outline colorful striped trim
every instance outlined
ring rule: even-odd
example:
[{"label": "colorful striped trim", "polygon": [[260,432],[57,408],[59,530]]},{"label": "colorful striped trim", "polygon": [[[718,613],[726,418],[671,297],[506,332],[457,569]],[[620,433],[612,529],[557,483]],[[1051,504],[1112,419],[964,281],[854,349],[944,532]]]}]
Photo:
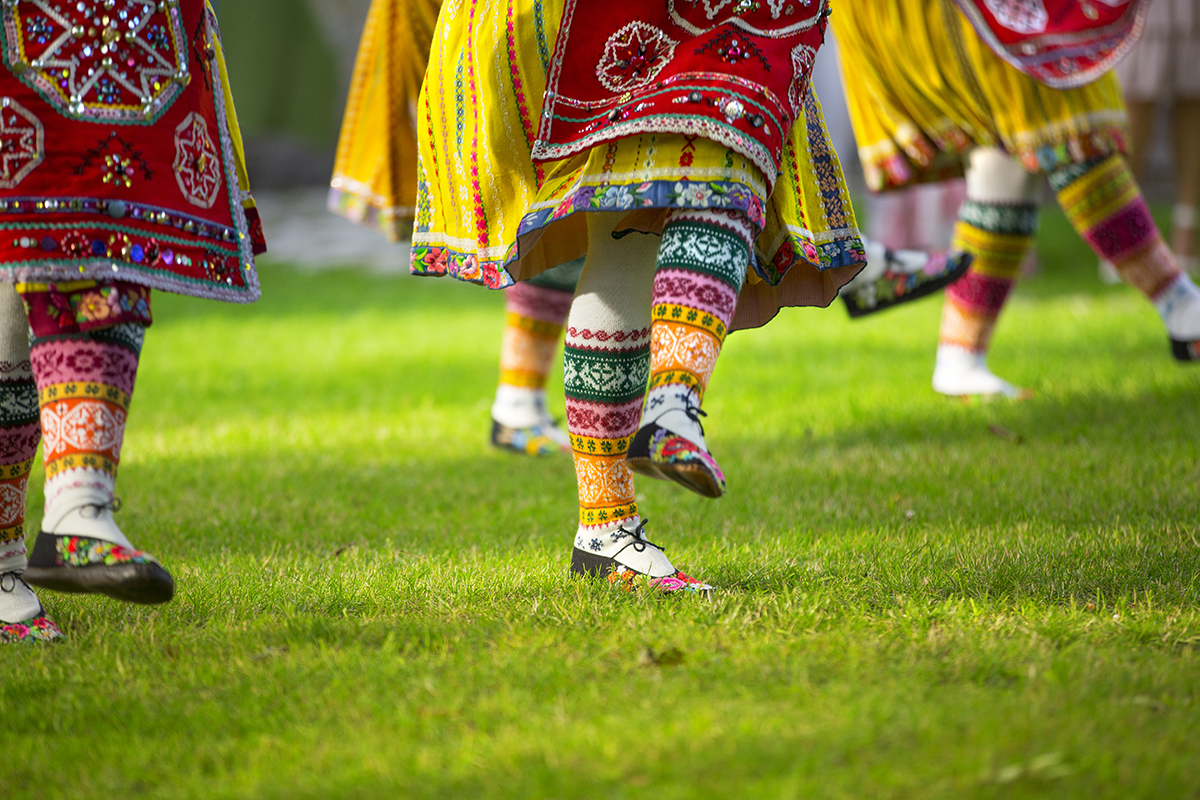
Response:
[{"label": "colorful striped trim", "polygon": [[35,458],[31,458],[24,461],[4,466],[0,466],[0,480],[11,480],[25,476],[31,473]]},{"label": "colorful striped trim", "polygon": [[563,330],[563,325],[533,318],[514,312],[508,312],[506,316],[506,325],[511,328],[515,328],[540,338],[556,340]]},{"label": "colorful striped trim", "polygon": [[45,463],[45,471],[47,480],[54,478],[68,471],[79,469],[92,469],[100,471],[115,479],[118,463],[116,459],[93,453],[72,453]]},{"label": "colorful striped trim", "polygon": [[638,510],[636,502],[601,508],[580,508],[580,525],[587,527],[601,525],[638,516]]},{"label": "colorful striped trim", "polygon": [[1039,218],[1039,207],[1035,204],[1011,204],[989,203],[968,199],[959,207],[958,220],[991,234],[1033,235],[1036,231]]},{"label": "colorful striped trim", "polygon": [[24,525],[23,520],[21,522],[11,526],[0,529],[0,545],[10,545],[15,542],[23,541],[24,537]]},{"label": "colorful striped trim", "polygon": [[576,452],[587,455],[608,456],[622,455],[626,453],[633,435],[614,439],[582,436],[583,435],[570,434],[571,447]]},{"label": "colorful striped trim", "polygon": [[727,330],[726,325],[713,314],[687,306],[674,304],[661,304],[653,307],[651,312],[652,320],[684,324],[704,331],[715,337],[719,344],[723,343]]},{"label": "colorful striped trim", "polygon": [[75,399],[99,400],[119,406],[123,410],[127,412],[131,402],[131,395],[115,387],[93,382],[70,382],[57,384],[45,387],[38,392],[39,405],[44,406],[54,402]]},{"label": "colorful striped trim", "polygon": [[564,349],[564,391],[568,397],[612,404],[620,404],[639,398],[644,391],[649,374],[650,361],[648,345],[634,349],[621,351],[599,350],[584,350],[567,345]]}]

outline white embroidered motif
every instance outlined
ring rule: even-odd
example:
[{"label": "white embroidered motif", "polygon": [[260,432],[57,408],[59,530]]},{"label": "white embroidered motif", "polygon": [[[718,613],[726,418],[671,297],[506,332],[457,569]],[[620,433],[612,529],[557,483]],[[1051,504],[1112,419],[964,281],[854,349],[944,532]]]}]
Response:
[{"label": "white embroidered motif", "polygon": [[610,36],[605,45],[604,52],[596,69],[597,78],[604,87],[615,92],[627,91],[644,85],[652,81],[671,59],[678,42],[672,39],[662,30],[647,23],[636,21],[627,24]]},{"label": "white embroidered motif", "polygon": [[216,201],[221,184],[221,164],[218,152],[209,134],[204,118],[192,111],[176,129],[175,136],[176,155],[173,166],[178,185],[185,198],[192,204],[204,208],[211,208]]},{"label": "white embroidered motif", "polygon": [[985,0],[985,5],[1001,25],[1016,32],[1025,34],[1036,33],[1046,30],[1048,22],[1048,14],[1042,0]]},{"label": "white embroidered motif", "polygon": [[45,153],[44,129],[39,119],[31,112],[11,97],[2,97],[0,101],[0,188],[9,189],[16,187],[29,173],[44,161]]},{"label": "white embroidered motif", "polygon": [[811,74],[817,51],[808,45],[800,44],[791,51],[791,62],[793,73],[788,92],[788,100],[794,115],[798,119],[802,114],[804,98],[808,90]]}]

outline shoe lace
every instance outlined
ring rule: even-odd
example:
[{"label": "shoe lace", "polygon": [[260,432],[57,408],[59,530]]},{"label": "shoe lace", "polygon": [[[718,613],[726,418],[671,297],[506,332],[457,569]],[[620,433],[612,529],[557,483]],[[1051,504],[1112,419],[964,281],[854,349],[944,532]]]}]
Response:
[{"label": "shoe lace", "polygon": [[[699,394],[696,385],[688,386],[686,391],[674,396],[684,404],[683,411],[688,418],[698,426],[701,436],[706,435],[700,418],[709,416],[706,412],[701,409],[698,398]],[[655,418],[654,423],[665,414],[676,409],[665,409]],[[661,403],[661,395],[657,400]]]},{"label": "shoe lace", "polygon": [[[122,507],[122,501],[119,497],[114,497],[106,503],[88,503],[83,505],[80,509],[80,515],[93,519],[98,518],[103,511],[109,511],[112,513],[116,513],[120,511]],[[93,509],[90,515],[85,512],[86,509]]]},{"label": "shoe lace", "polygon": [[16,591],[18,583],[25,585],[19,569],[0,574],[0,591],[10,595]]},{"label": "shoe lace", "polygon": [[645,533],[645,527],[648,523],[650,519],[641,519],[634,530],[630,531],[622,525],[618,526],[618,530],[634,539],[628,546],[632,546],[636,552],[644,552],[647,546],[653,547],[665,553],[665,548],[648,540]]}]

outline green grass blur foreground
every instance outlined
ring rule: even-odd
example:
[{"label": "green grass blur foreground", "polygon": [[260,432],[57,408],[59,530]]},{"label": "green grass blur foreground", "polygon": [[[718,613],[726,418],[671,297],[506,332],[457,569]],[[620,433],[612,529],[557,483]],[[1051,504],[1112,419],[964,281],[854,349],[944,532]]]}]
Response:
[{"label": "green grass blur foreground", "polygon": [[566,578],[575,511],[570,459],[530,460],[491,451],[486,442],[502,320],[500,295],[453,282],[265,269],[265,301],[248,309],[158,295],[121,467],[122,526],[175,572],[179,596],[160,609],[42,593],[70,640],[60,647],[2,648],[0,798],[426,798],[1195,797],[1200,790],[1200,458],[1200,369],[1176,367],[1153,309],[1130,289],[1100,286],[1092,259],[1056,215],[1046,218],[1041,245],[1046,272],[1019,291],[994,343],[993,368],[1037,393],[1031,401],[962,404],[928,389],[941,302],[935,299],[854,324],[841,309],[788,311],[766,329],[732,336],[707,402],[709,439],[727,471],[730,495],[713,503],[649,481],[638,487],[652,535],[683,568],[722,587],[711,599],[630,594]]}]

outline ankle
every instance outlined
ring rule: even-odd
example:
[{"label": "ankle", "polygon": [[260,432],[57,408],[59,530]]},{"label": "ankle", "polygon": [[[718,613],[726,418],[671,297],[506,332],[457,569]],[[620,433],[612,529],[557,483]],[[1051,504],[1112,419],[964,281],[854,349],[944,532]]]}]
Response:
[{"label": "ankle", "polygon": [[114,498],[110,483],[90,483],[73,485],[55,492],[52,486],[47,486],[47,499],[42,525],[43,532],[59,536],[74,536],[102,540],[133,550],[133,546],[114,520],[113,513],[120,508],[120,502]]}]

